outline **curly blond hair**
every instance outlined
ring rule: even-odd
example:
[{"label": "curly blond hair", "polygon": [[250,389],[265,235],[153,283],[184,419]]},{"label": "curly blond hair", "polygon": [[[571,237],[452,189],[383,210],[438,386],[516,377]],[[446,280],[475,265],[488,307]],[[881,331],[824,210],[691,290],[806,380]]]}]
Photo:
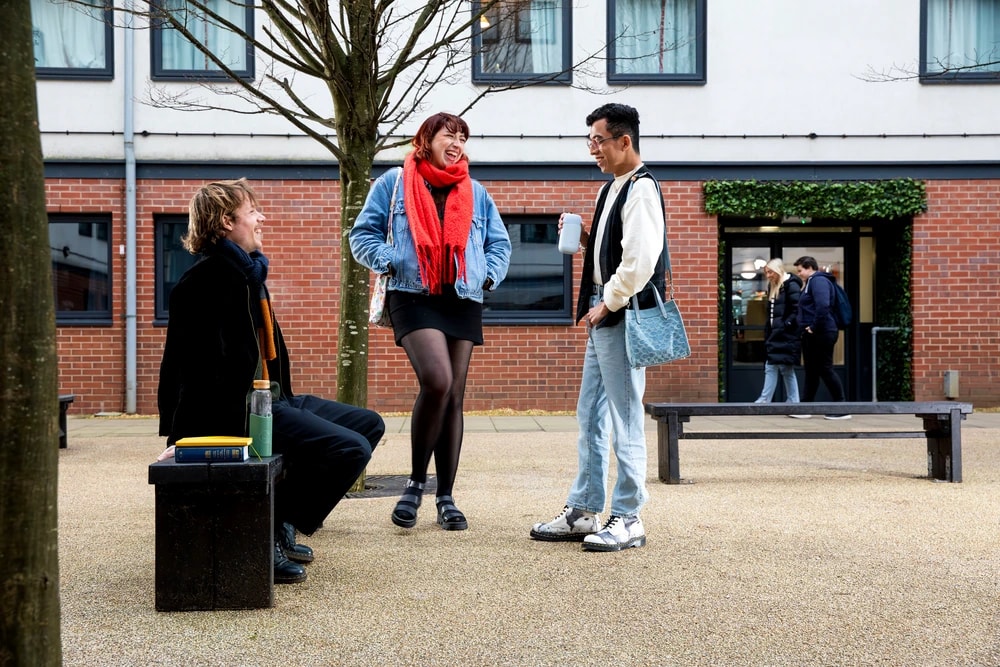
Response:
[{"label": "curly blond hair", "polygon": [[181,240],[184,248],[193,254],[199,254],[228,234],[224,224],[227,216],[232,218],[239,207],[248,200],[257,206],[257,197],[245,178],[235,180],[219,181],[203,185],[192,197],[189,206],[188,232]]}]

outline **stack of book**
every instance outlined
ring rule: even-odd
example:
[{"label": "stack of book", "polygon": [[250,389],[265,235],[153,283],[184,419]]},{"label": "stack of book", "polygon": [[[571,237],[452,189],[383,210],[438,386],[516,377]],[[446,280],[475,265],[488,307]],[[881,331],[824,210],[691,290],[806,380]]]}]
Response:
[{"label": "stack of book", "polygon": [[249,446],[253,439],[249,437],[223,436],[203,436],[183,438],[175,441],[174,460],[179,463],[236,462],[246,461],[249,457]]}]

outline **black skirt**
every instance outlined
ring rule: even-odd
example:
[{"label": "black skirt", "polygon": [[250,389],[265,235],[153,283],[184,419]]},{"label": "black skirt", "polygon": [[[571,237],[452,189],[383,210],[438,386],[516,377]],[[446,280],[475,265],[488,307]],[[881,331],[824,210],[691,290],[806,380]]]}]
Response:
[{"label": "black skirt", "polygon": [[441,295],[405,292],[392,290],[387,292],[387,305],[394,332],[395,341],[398,346],[403,337],[414,330],[430,328],[441,331],[449,338],[468,340],[477,345],[483,345],[482,312],[482,305],[474,300],[458,298],[453,286],[445,286]]}]

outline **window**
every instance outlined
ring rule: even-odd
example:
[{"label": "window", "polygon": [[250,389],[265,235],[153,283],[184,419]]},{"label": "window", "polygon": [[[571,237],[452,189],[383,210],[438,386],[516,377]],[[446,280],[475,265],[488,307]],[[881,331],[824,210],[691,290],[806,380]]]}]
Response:
[{"label": "window", "polygon": [[957,82],[974,83],[989,82],[1000,83],[1000,3],[995,0],[921,0],[921,38],[920,79],[924,82]]},{"label": "window", "polygon": [[545,216],[504,216],[512,246],[510,265],[506,279],[495,291],[486,293],[484,300],[484,321],[493,323],[508,322],[519,323],[562,324],[571,323],[572,256],[560,253],[557,248],[557,214]]},{"label": "window", "polygon": [[212,59],[198,48],[192,40],[204,46],[238,76],[253,80],[253,50],[245,35],[252,35],[254,2],[244,3],[238,0],[198,0],[197,4],[184,0],[154,0],[153,4],[157,6],[164,17],[159,19],[152,33],[153,78],[158,80],[227,79],[226,75]]},{"label": "window", "polygon": [[192,254],[182,246],[181,238],[187,232],[188,224],[187,216],[158,216],[154,221],[155,234],[154,241],[155,265],[155,320],[166,321],[169,315],[169,300],[171,291],[185,271],[198,260],[198,256]]},{"label": "window", "polygon": [[705,0],[608,0],[608,28],[609,82],[646,83],[677,83],[702,84],[706,82],[706,57]]},{"label": "window", "polygon": [[474,31],[473,81],[477,83],[500,83],[530,80],[546,80],[569,83],[572,79],[570,56],[571,13],[569,0],[499,0],[493,4],[474,2],[473,11],[479,13],[483,4],[489,5]]},{"label": "window", "polygon": [[111,250],[109,240],[110,216],[76,215],[49,215],[49,235],[55,308],[58,323],[110,323],[112,319],[111,306]]},{"label": "window", "polygon": [[36,77],[41,78],[70,78],[111,79],[113,75],[112,51],[113,47],[112,14],[104,0],[31,0],[32,32]]}]

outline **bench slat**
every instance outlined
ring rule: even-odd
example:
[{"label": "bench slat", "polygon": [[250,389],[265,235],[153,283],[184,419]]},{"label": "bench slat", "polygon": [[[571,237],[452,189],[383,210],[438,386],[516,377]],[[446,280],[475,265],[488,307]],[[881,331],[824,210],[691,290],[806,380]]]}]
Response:
[{"label": "bench slat", "polygon": [[736,440],[743,439],[753,440],[760,439],[868,439],[891,438],[926,438],[928,434],[924,431],[871,431],[867,432],[841,431],[807,432],[801,431],[787,432],[704,432],[693,431],[684,433],[682,437],[686,439],[732,439]]}]

